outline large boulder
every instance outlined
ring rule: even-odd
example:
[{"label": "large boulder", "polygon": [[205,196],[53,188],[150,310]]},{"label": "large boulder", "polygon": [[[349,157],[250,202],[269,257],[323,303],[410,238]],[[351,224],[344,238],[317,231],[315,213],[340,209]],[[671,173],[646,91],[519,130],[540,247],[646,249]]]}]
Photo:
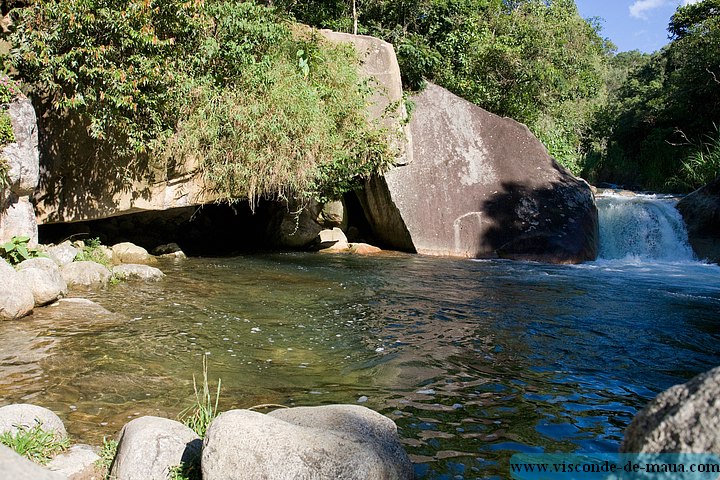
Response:
[{"label": "large boulder", "polygon": [[38,135],[35,112],[30,101],[24,97],[16,99],[8,105],[7,113],[11,119],[15,138],[14,142],[4,147],[0,153],[0,158],[6,159],[9,167],[8,176],[9,188],[0,188],[0,242],[8,241],[14,236],[30,236],[30,246],[37,246],[38,234],[37,225],[34,210],[29,198],[34,191],[39,181],[39,164]]},{"label": "large boulder", "polygon": [[4,445],[0,444],[0,471],[3,479],[22,480],[67,480],[67,477],[59,473],[52,472],[38,465],[23,457]]},{"label": "large boulder", "polygon": [[34,306],[35,302],[32,290],[25,282],[15,269],[7,263],[4,259],[0,258],[0,320],[5,319],[16,319],[31,313]]},{"label": "large boulder", "polygon": [[720,366],[692,379],[687,383],[674,386],[659,395],[637,414],[626,431],[621,447],[621,452],[634,453],[710,453],[720,455]]},{"label": "large boulder", "polygon": [[359,196],[367,218],[376,236],[389,247],[427,254],[466,257],[499,257],[557,263],[576,263],[596,258],[598,245],[598,217],[593,195],[588,184],[573,176],[550,157],[544,147],[525,126],[513,120],[492,114],[432,83],[424,91],[413,98],[416,106],[411,121],[413,160],[410,164],[394,168],[383,177],[371,179]]},{"label": "large boulder", "polygon": [[268,415],[246,410],[234,410],[223,413],[212,422],[205,437],[201,461],[203,480],[237,480],[249,478],[310,478],[318,480],[342,478],[346,480],[413,479],[412,465],[399,440],[395,424],[382,415],[360,406],[333,405],[321,407],[304,407],[273,412]]},{"label": "large boulder", "polygon": [[720,264],[720,175],[715,180],[695,191],[678,202],[677,206],[687,226],[689,242],[698,257]]},{"label": "large boulder", "polygon": [[31,429],[39,425],[44,431],[53,433],[56,439],[62,440],[67,438],[67,432],[61,419],[53,412],[45,408],[39,406],[28,404],[12,404],[0,408],[0,433],[10,432],[12,434],[18,433],[18,428]]},{"label": "large boulder", "polygon": [[176,421],[164,418],[149,416],[145,416],[133,420],[126,424],[121,431],[116,455],[110,470],[110,477],[119,480],[166,480],[171,469],[183,463],[191,462],[199,456],[202,443],[199,437],[188,427]]},{"label": "large boulder", "polygon": [[104,266],[95,262],[89,261],[78,261],[66,265],[61,268],[61,275],[69,287],[77,286],[90,288],[103,287],[108,283],[112,275],[110,271]]}]

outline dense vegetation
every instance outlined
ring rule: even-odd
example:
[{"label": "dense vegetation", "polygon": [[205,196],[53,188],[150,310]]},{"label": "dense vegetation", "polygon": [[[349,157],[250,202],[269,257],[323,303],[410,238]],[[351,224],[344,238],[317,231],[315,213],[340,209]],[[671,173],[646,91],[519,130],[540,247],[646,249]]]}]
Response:
[{"label": "dense vegetation", "polygon": [[714,177],[720,166],[720,0],[706,0],[680,7],[670,21],[671,44],[651,55],[634,52],[614,53],[614,45],[602,38],[598,22],[581,19],[573,0],[263,0],[252,3],[215,0],[90,0],[17,3],[11,65],[41,101],[44,114],[71,120],[89,131],[100,153],[128,160],[126,171],[170,171],[196,157],[207,180],[226,199],[297,196],[334,197],[354,186],[356,180],[387,167],[393,161],[385,133],[366,122],[363,107],[370,89],[358,79],[353,51],[324,43],[313,31],[297,26],[292,19],[314,26],[381,36],[395,45],[406,88],[419,90],[428,79],[493,112],[525,122],[563,165],[593,181],[610,181],[660,190],[690,190]]},{"label": "dense vegetation", "polygon": [[668,46],[651,55],[630,52],[612,57],[610,64],[610,77],[625,79],[609,87],[610,96],[607,104],[596,115],[584,174],[590,178],[629,183],[656,190],[691,190],[708,182],[720,173],[720,54],[720,0],[706,0],[678,8],[668,27],[673,40]]},{"label": "dense vegetation", "polygon": [[[350,47],[327,44],[316,35],[279,18],[272,10],[248,2],[163,0],[89,0],[85,1],[39,1],[14,11],[15,25],[10,39],[14,47],[9,63],[29,88],[44,120],[78,126],[92,138],[94,164],[83,157],[80,169],[117,170],[117,175],[166,172],[195,158],[204,177],[224,200],[247,199],[252,202],[262,197],[314,197],[337,196],[357,179],[386,167],[393,160],[385,134],[367,120],[364,108],[370,89],[358,76],[356,54]],[[70,135],[68,127],[59,129],[58,136]],[[138,175],[128,175],[128,184]]]},{"label": "dense vegetation", "polygon": [[[669,25],[672,44],[651,56],[634,52],[614,54],[614,46],[600,37],[598,22],[580,19],[573,0],[356,0],[358,32],[381,36],[395,45],[407,86],[417,88],[427,78],[491,111],[514,118],[527,124],[562,164],[592,180],[618,182],[662,190],[692,189],[718,174],[718,154],[720,114],[720,53],[719,0],[708,0],[678,8]],[[314,1],[276,0],[274,4],[310,24],[349,31],[353,27],[352,3],[346,0],[318,0]]]}]

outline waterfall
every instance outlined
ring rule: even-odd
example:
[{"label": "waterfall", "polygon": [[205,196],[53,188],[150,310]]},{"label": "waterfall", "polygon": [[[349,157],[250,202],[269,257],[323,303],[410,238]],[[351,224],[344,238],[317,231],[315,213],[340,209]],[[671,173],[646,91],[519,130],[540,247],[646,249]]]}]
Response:
[{"label": "waterfall", "polygon": [[649,195],[639,195],[627,196],[615,194],[603,194],[597,197],[600,231],[600,249],[599,258],[608,260],[619,259],[654,260],[678,262],[693,261],[694,256],[690,246],[684,221],[675,207],[678,200],[667,196]]}]

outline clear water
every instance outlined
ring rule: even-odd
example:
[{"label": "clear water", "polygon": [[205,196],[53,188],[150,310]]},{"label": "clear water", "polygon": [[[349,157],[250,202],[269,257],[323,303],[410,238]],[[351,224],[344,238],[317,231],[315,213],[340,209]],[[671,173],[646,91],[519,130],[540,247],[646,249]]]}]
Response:
[{"label": "clear water", "polygon": [[276,254],[225,259],[190,259],[182,263],[162,265],[169,278],[159,283],[117,285],[93,297],[116,315],[54,320],[50,309],[39,310],[33,318],[0,324],[0,404],[25,401],[46,406],[60,414],[76,439],[98,444],[103,435],[115,434],[128,419],[146,413],[173,417],[192,401],[192,374],[200,374],[202,354],[209,353],[211,379],[223,378],[222,410],[265,403],[309,405],[365,400],[366,405],[395,419],[420,478],[506,478],[509,456],[518,451],[615,451],[633,414],[658,392],[720,363],[720,268],[696,263],[637,263],[602,261],[575,267],[499,261],[452,260],[404,255],[370,257],[312,254]]},{"label": "clear water", "polygon": [[624,429],[638,410],[660,391],[720,364],[720,267],[693,262],[670,200],[610,196],[599,199],[603,260],[578,266],[554,266],[520,262],[454,260],[397,254],[372,257],[312,254],[278,254],[219,259],[194,259],[160,265],[169,276],[159,283],[124,283],[90,295],[113,313],[61,316],[55,308],[38,309],[32,318],[0,323],[0,404],[29,401],[57,411],[76,440],[99,444],[104,435],[114,435],[130,418],[150,414],[173,417],[193,401],[192,374],[201,375],[202,355],[208,355],[211,381],[222,378],[221,410],[262,404],[307,405],[359,402],[394,419],[420,479],[507,478],[509,457],[516,452],[617,451]]}]

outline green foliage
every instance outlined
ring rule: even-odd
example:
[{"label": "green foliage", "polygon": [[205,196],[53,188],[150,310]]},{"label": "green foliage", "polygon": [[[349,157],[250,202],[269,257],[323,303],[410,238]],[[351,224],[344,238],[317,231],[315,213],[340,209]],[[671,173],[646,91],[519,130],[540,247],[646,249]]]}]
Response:
[{"label": "green foliage", "polygon": [[198,434],[203,439],[206,431],[212,421],[219,414],[218,410],[218,406],[221,387],[221,380],[219,379],[215,396],[214,403],[211,394],[208,377],[207,355],[204,355],[202,364],[203,372],[203,379],[202,392],[199,392],[194,374],[193,376],[193,385],[195,396],[195,403],[180,413],[179,418],[182,422]]},{"label": "green foliage", "polygon": [[118,441],[103,437],[103,443],[99,455],[100,458],[96,461],[95,465],[104,473],[104,480],[112,480],[110,476],[110,469],[116,455],[118,446]]},{"label": "green foliage", "polygon": [[199,454],[198,457],[187,462],[184,462],[179,465],[170,468],[168,475],[168,480],[202,480],[202,475]]},{"label": "green foliage", "polygon": [[[378,0],[360,3],[360,32],[380,36],[395,45],[405,85],[414,89],[422,88],[426,79],[435,82],[490,111],[526,123],[547,145],[551,154],[578,173],[582,154],[581,147],[592,113],[602,99],[603,75],[611,45],[600,37],[598,25],[580,18],[573,0],[521,0],[510,2],[495,0]],[[321,27],[350,27],[348,2],[278,0],[274,3],[303,21]]]},{"label": "green foliage", "polygon": [[69,447],[69,440],[65,439],[61,440],[57,439],[54,433],[43,430],[40,423],[31,428],[19,427],[16,433],[7,432],[0,434],[0,443],[9,447],[19,454],[40,465],[44,465],[57,454],[62,452]]},{"label": "green foliage", "polygon": [[177,72],[182,65],[185,49],[192,48],[199,20],[195,1],[93,0],[71,2],[52,0],[33,3],[29,6],[15,10],[16,26],[10,38],[14,48],[11,55],[11,63],[29,87],[31,94],[44,100],[47,110],[76,113],[83,119],[92,137],[107,144],[116,155],[126,156],[151,149],[168,138],[172,132],[175,119],[166,104],[171,100]]},{"label": "green foliage", "polygon": [[105,252],[99,238],[85,239],[83,248],[78,252],[73,261],[92,261],[103,265],[111,269],[112,263]]},{"label": "green foliage", "polygon": [[14,133],[11,119],[5,110],[0,109],[0,148],[15,141],[15,137]]},{"label": "green foliage", "polygon": [[[6,76],[0,76],[0,104],[3,107],[0,107],[0,148],[15,141],[15,137],[11,120],[6,110],[6,105],[12,101],[16,97],[20,94],[19,86],[13,81]],[[7,171],[3,176],[3,170],[0,164],[0,187],[7,185]]]},{"label": "green foliage", "polygon": [[[365,118],[365,107],[370,90],[362,85],[356,70],[358,59],[349,48],[330,45],[275,15],[273,10],[249,2],[165,0],[88,0],[75,2],[53,1],[39,2],[18,11],[11,62],[42,104],[44,114],[60,117],[59,125],[84,125],[93,141],[98,157],[115,163],[120,176],[128,187],[137,177],[166,176],[178,165],[197,163],[208,187],[228,202],[246,198],[252,203],[263,197],[337,196],[355,180],[387,167],[394,160],[383,134]],[[78,168],[106,172],[109,165],[85,163]]]},{"label": "green foliage", "polygon": [[707,135],[714,137],[720,118],[720,16],[718,12],[719,0],[705,0],[694,4],[679,7],[671,21],[669,29],[675,39],[664,49],[652,55],[629,54],[622,58],[613,59],[612,66],[625,80],[618,86],[616,82],[610,90],[608,104],[597,112],[593,126],[594,134],[588,141],[590,154],[583,173],[592,180],[624,183],[662,191],[673,189],[689,190],[695,187],[700,178],[706,178],[714,171],[712,142],[707,146]]},{"label": "green foliage", "polygon": [[28,246],[31,237],[23,236],[14,236],[10,241],[0,245],[0,256],[10,263],[12,266],[18,264],[25,260],[45,256],[36,249]]},{"label": "green foliage", "polygon": [[10,181],[9,176],[10,166],[6,157],[0,157],[0,190],[1,190],[10,186]]},{"label": "green foliage", "polygon": [[707,141],[696,147],[696,150],[689,155],[683,160],[678,173],[667,181],[668,188],[684,191],[692,191],[710,182],[720,175],[720,126],[716,125],[715,136],[707,135]]}]

